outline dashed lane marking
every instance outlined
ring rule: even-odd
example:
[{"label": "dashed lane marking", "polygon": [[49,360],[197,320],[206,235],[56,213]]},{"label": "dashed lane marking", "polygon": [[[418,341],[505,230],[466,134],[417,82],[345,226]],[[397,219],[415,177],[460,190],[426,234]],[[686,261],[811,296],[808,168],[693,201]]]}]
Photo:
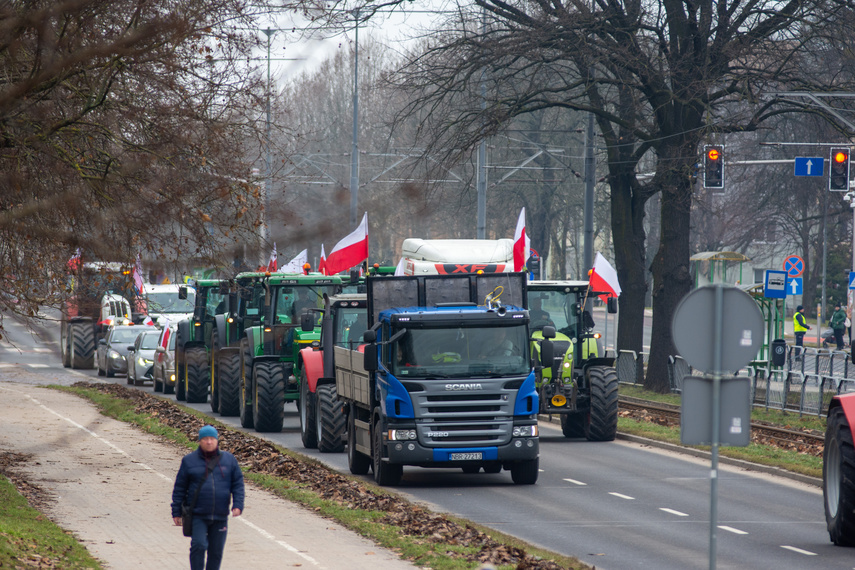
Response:
[{"label": "dashed lane marking", "polygon": [[785,549],[801,554],[808,556],[815,556],[818,554],[813,552],[812,552],[795,547],[786,545],[782,545],[781,548]]},{"label": "dashed lane marking", "polygon": [[[173,483],[173,479],[159,472],[147,465],[134,459],[131,455],[108,440],[95,433],[71,419],[48,407],[40,402],[32,396],[21,391],[0,386],[0,390],[19,393],[24,396],[43,409],[84,432],[100,441],[120,454],[128,458],[131,462],[140,466],[144,469],[153,473],[168,482]],[[239,517],[235,520],[245,524],[257,532],[262,536],[274,542],[289,551],[299,556],[308,562],[316,566],[321,566],[316,560],[284,541],[276,539],[274,535],[252,523],[244,517]]]},{"label": "dashed lane marking", "polygon": [[587,483],[586,483],[576,480],[568,478],[564,478],[563,480],[572,484],[580,486],[587,486]]},{"label": "dashed lane marking", "polygon": [[620,498],[627,500],[635,500],[635,498],[630,496],[615,492],[610,492],[609,494],[614,496]]},{"label": "dashed lane marking", "polygon": [[660,510],[667,513],[672,514],[676,516],[685,517],[690,516],[686,513],[684,513],[673,509],[667,508],[660,508]]},{"label": "dashed lane marking", "polygon": [[742,535],[746,535],[749,533],[747,532],[742,530],[727,526],[723,525],[719,525],[718,528],[735,534]]}]

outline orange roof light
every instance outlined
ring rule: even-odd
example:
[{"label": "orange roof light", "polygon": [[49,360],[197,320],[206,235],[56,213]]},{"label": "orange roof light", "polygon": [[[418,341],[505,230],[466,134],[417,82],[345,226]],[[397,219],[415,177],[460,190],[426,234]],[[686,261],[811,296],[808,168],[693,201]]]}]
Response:
[{"label": "orange roof light", "polygon": [[707,153],[708,158],[711,160],[718,160],[720,157],[720,153],[719,149],[715,148],[710,148]]},{"label": "orange roof light", "polygon": [[833,158],[836,163],[841,163],[845,162],[848,158],[848,154],[844,152],[840,151],[839,151],[835,153]]}]

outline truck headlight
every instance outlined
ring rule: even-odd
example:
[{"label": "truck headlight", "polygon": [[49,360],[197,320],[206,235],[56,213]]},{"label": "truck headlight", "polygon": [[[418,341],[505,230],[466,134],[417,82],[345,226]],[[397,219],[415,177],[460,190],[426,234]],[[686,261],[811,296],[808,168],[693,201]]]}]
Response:
[{"label": "truck headlight", "polygon": [[515,426],[512,433],[513,437],[534,437],[538,435],[538,425],[529,425],[527,426]]},{"label": "truck headlight", "polygon": [[411,429],[399,430],[390,429],[388,432],[388,441],[404,441],[413,440],[417,439],[416,430]]}]

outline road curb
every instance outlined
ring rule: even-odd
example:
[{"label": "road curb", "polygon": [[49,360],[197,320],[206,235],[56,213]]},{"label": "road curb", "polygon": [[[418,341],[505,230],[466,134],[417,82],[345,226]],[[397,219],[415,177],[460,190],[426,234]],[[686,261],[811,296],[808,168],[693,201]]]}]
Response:
[{"label": "road curb", "polygon": [[[737,467],[752,471],[764,473],[784,478],[820,488],[822,488],[822,479],[801,474],[776,467],[759,464],[743,460],[726,457],[719,455],[719,463]],[[692,448],[625,433],[618,432],[615,439],[646,445],[673,452],[704,459],[711,459],[711,452],[700,449]],[[539,415],[538,420],[560,425],[560,419],[556,417],[551,417],[544,415]]]}]

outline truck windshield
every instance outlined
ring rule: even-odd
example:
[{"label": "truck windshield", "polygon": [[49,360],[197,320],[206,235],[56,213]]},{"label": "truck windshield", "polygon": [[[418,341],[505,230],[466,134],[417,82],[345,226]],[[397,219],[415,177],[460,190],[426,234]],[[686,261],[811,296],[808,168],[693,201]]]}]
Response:
[{"label": "truck windshield", "polygon": [[193,313],[195,302],[195,290],[188,289],[186,299],[179,299],[179,292],[157,293],[150,293],[146,295],[146,305],[149,313]]},{"label": "truck windshield", "polygon": [[497,376],[528,374],[530,370],[527,329],[522,323],[508,326],[409,329],[392,347],[392,357],[391,368],[394,375],[401,377],[434,377],[439,378],[470,377],[474,374]]},{"label": "truck windshield", "polygon": [[335,317],[336,321],[334,325],[335,335],[335,345],[347,348],[352,350],[356,350],[358,345],[362,344],[363,334],[367,329],[367,309],[364,307],[343,308],[339,307],[336,311]]},{"label": "truck windshield", "polygon": [[577,293],[573,291],[566,292],[562,290],[538,290],[530,289],[528,293],[529,310],[532,330],[540,330],[546,325],[551,325],[555,327],[556,331],[564,334],[572,338],[576,337],[578,322],[576,311]]}]

